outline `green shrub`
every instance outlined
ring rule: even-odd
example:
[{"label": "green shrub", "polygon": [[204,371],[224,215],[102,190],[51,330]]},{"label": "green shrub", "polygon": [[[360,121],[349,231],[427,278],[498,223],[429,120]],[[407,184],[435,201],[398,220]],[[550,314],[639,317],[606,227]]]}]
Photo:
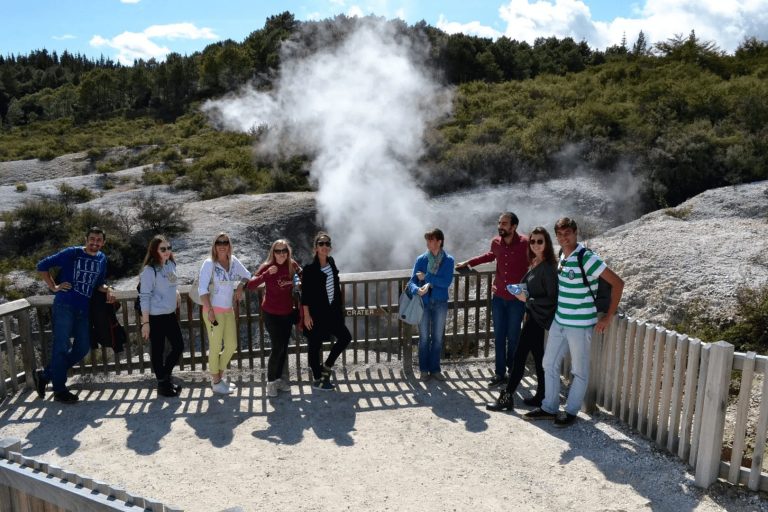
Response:
[{"label": "green shrub", "polygon": [[80,203],[87,202],[93,199],[95,195],[91,190],[86,187],[83,187],[76,189],[66,183],[62,183],[58,186],[61,196],[61,200],[66,204]]},{"label": "green shrub", "polygon": [[702,301],[694,301],[688,305],[679,322],[672,327],[677,331],[696,337],[707,342],[712,342],[723,340],[733,344],[737,351],[753,351],[763,354],[768,354],[768,284],[757,288],[741,287],[736,292],[737,302],[735,318],[726,320],[715,318],[705,313],[706,309]]},{"label": "green shrub", "polygon": [[667,215],[681,220],[685,220],[689,218],[692,211],[692,206],[684,206],[686,207],[666,208],[662,211]]},{"label": "green shrub", "polygon": [[152,185],[170,185],[176,180],[177,176],[176,171],[169,169],[154,169],[154,167],[148,167],[143,170],[142,179],[142,183],[147,186]]},{"label": "green shrub", "polygon": [[20,193],[25,192],[28,190],[27,184],[23,182],[17,182],[15,185],[15,190]]}]

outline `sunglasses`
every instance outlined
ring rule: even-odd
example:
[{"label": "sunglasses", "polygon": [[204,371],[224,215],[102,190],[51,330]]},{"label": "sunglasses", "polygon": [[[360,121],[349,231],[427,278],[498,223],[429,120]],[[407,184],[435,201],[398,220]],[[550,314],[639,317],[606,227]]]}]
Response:
[{"label": "sunglasses", "polygon": [[330,248],[332,246],[330,241],[319,241],[315,244],[319,247],[326,246]]},{"label": "sunglasses", "polygon": [[274,249],[273,253],[274,252],[276,254],[288,254],[288,252],[289,252],[287,248],[282,248],[284,249]]},{"label": "sunglasses", "polygon": [[541,245],[545,244],[545,240],[543,239],[530,239],[529,242],[530,245]]},{"label": "sunglasses", "polygon": [[230,244],[230,241],[228,240],[216,240],[215,242],[215,246],[216,245],[226,246]]},{"label": "sunglasses", "polygon": [[164,253],[168,251],[172,251],[172,246],[168,245],[170,246],[162,246],[158,247],[159,252]]}]

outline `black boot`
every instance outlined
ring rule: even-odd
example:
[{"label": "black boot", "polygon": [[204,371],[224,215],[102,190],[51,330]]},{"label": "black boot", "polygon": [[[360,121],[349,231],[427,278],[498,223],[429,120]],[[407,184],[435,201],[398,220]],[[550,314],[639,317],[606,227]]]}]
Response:
[{"label": "black boot", "polygon": [[178,396],[178,392],[171,383],[170,381],[159,381],[157,386],[157,390],[158,396],[169,397],[174,397]]},{"label": "black boot", "polygon": [[525,405],[535,407],[540,407],[542,403],[543,399],[543,395],[540,396],[538,393],[532,397],[524,399],[523,401]]},{"label": "black boot", "polygon": [[506,410],[511,411],[514,409],[514,400],[512,395],[506,390],[502,390],[497,401],[486,404],[486,409],[492,411],[502,411]]}]

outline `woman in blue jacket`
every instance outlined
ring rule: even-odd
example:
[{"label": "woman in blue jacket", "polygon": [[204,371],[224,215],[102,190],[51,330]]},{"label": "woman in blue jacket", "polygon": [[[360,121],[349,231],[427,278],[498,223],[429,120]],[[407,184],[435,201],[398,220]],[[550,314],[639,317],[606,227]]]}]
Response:
[{"label": "woman in blue jacket", "polygon": [[454,258],[444,251],[444,234],[440,229],[434,228],[424,234],[428,250],[416,259],[412,276],[408,284],[408,292],[422,297],[424,312],[419,325],[419,368],[423,382],[432,377],[438,380],[446,380],[440,368],[440,358],[443,346],[444,333],[448,308],[448,290],[453,281],[455,263]]}]

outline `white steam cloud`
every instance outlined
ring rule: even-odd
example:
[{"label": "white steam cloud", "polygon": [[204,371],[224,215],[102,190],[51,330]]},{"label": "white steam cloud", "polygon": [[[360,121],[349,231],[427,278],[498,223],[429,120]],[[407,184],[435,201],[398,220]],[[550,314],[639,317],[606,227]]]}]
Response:
[{"label": "white steam cloud", "polygon": [[313,156],[310,173],[318,188],[317,202],[321,225],[327,229],[334,241],[334,251],[345,271],[410,267],[417,253],[424,250],[423,232],[431,226],[427,197],[410,175],[423,151],[423,134],[427,126],[448,113],[450,108],[450,93],[434,80],[422,65],[424,49],[414,42],[392,32],[391,25],[374,20],[361,20],[358,28],[339,43],[312,53],[288,44],[284,50],[280,74],[271,91],[261,92],[249,87],[236,96],[206,103],[203,109],[226,128],[247,131],[265,125],[268,129],[258,149],[262,152],[281,155],[305,153]]}]

